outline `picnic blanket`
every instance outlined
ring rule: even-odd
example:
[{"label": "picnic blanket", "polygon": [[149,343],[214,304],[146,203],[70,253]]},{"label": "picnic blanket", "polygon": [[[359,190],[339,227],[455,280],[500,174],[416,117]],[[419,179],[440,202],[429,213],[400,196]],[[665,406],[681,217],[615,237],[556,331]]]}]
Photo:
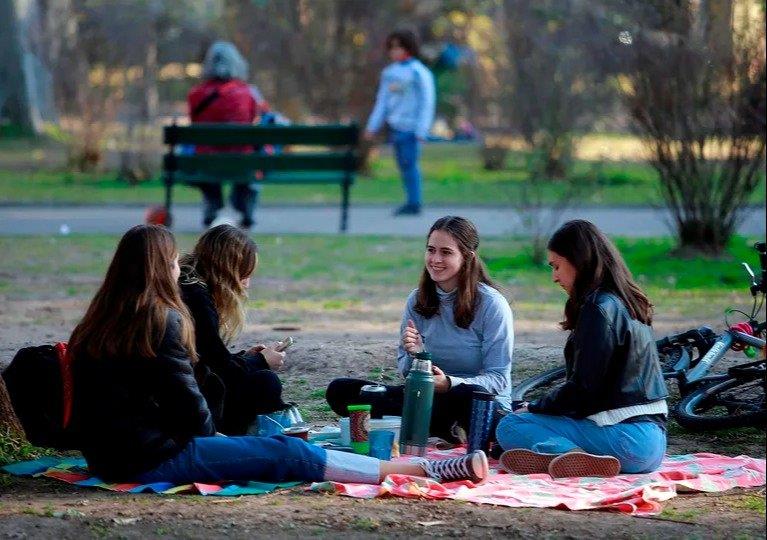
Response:
[{"label": "picnic blanket", "polygon": [[224,496],[255,495],[268,493],[280,488],[286,488],[300,485],[301,482],[272,483],[254,482],[241,483],[225,482],[212,484],[198,483],[179,485],[168,483],[139,484],[135,483],[107,483],[96,477],[90,475],[84,458],[78,457],[63,458],[59,457],[45,457],[35,460],[15,463],[1,467],[4,471],[17,476],[47,477],[84,487],[94,487],[114,491],[132,493],[185,494]]},{"label": "picnic blanket", "polygon": [[[401,475],[390,475],[381,485],[347,484],[324,482],[312,484],[311,490],[333,493],[358,498],[371,498],[387,496],[433,499],[450,499],[512,507],[559,508],[573,510],[589,510],[598,509],[616,511],[639,516],[655,515],[662,511],[661,503],[676,496],[677,492],[721,492],[737,487],[745,488],[765,485],[765,460],[746,456],[730,457],[707,453],[667,456],[659,470],[649,474],[628,474],[610,478],[578,478],[552,479],[548,474],[516,475],[498,473],[496,461],[489,479],[478,485],[465,481],[441,484],[432,480]],[[437,458],[455,457],[466,452],[462,447],[450,450],[428,452],[428,457]]]},{"label": "picnic blanket", "polygon": [[[520,476],[500,473],[494,468],[487,481],[478,485],[465,481],[441,484],[429,479],[400,475],[390,475],[381,485],[347,484],[332,482],[313,483],[308,489],[360,498],[391,496],[432,499],[450,499],[514,507],[560,508],[572,510],[605,509],[636,515],[653,515],[661,512],[661,502],[676,496],[677,492],[721,492],[737,487],[747,488],[765,485],[766,471],[765,460],[745,456],[727,457],[714,454],[700,453],[685,455],[667,456],[659,470],[648,474],[622,475],[612,478],[581,478],[553,479],[547,474]],[[222,496],[254,495],[268,493],[276,489],[297,486],[299,482],[277,483],[256,482],[176,485],[168,483],[139,484],[131,483],[119,484],[107,483],[89,474],[83,458],[45,457],[37,460],[15,463],[1,467],[8,473],[20,476],[43,476],[82,486],[132,493],[191,494]],[[461,455],[466,449],[458,448],[449,450],[431,450],[428,457],[439,459]]]}]

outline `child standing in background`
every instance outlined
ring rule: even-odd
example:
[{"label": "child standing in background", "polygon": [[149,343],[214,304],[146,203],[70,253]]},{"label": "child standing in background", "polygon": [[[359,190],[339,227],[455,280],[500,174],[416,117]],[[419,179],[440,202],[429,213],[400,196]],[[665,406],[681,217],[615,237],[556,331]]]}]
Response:
[{"label": "child standing in background", "polygon": [[371,140],[385,123],[389,129],[397,163],[406,192],[407,202],[395,210],[394,215],[418,215],[422,207],[422,182],[419,164],[420,150],[420,143],[426,139],[434,118],[435,108],[435,88],[433,76],[426,66],[418,59],[419,51],[418,41],[414,33],[409,31],[394,31],[387,37],[386,46],[391,63],[382,72],[375,104],[368,121],[364,135],[366,140]]}]

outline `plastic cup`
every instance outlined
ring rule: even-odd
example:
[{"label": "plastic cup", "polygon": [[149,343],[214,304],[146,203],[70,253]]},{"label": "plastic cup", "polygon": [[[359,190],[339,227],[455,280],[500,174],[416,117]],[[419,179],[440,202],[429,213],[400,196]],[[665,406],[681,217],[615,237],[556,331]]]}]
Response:
[{"label": "plastic cup", "polygon": [[387,460],[391,459],[392,449],[394,442],[395,434],[393,431],[383,430],[374,430],[369,433],[369,439],[370,447],[369,456],[382,460]]},{"label": "plastic cup", "polygon": [[282,432],[285,435],[299,438],[308,442],[309,428],[304,426],[291,426],[293,427],[284,428]]},{"label": "plastic cup", "polygon": [[367,404],[359,404],[357,405],[348,405],[350,428],[351,447],[359,454],[368,455],[370,450],[369,439],[371,405]]}]

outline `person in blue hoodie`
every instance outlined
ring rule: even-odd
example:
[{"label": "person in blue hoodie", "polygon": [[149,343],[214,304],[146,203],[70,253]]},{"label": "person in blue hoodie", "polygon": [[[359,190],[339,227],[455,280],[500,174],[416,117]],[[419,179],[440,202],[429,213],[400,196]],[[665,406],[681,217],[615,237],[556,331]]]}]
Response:
[{"label": "person in blue hoodie", "polygon": [[387,37],[386,46],[391,63],[382,72],[374,108],[368,120],[364,136],[365,140],[372,140],[377,132],[386,124],[390,133],[390,139],[393,144],[396,160],[403,182],[407,198],[406,203],[395,210],[394,215],[418,215],[422,207],[422,182],[419,164],[420,150],[420,143],[426,139],[434,118],[435,106],[435,88],[433,75],[418,59],[419,51],[418,41],[414,33],[409,31],[394,31]]}]

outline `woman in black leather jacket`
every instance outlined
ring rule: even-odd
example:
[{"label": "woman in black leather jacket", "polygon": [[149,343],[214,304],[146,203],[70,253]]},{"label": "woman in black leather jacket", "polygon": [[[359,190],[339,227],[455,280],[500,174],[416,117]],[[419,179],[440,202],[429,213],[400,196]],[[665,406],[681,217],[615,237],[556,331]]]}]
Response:
[{"label": "woman in black leather jacket", "polygon": [[547,472],[554,477],[587,476],[612,476],[620,473],[640,473],[655,470],[661,463],[666,447],[667,391],[660,367],[651,328],[652,304],[634,281],[619,252],[600,230],[589,221],[575,220],[564,224],[548,242],[548,258],[554,280],[569,294],[561,327],[570,332],[564,351],[567,375],[564,383],[543,397],[527,405],[502,419],[497,429],[497,440],[506,451],[501,458],[501,465],[510,472],[524,474]]}]

